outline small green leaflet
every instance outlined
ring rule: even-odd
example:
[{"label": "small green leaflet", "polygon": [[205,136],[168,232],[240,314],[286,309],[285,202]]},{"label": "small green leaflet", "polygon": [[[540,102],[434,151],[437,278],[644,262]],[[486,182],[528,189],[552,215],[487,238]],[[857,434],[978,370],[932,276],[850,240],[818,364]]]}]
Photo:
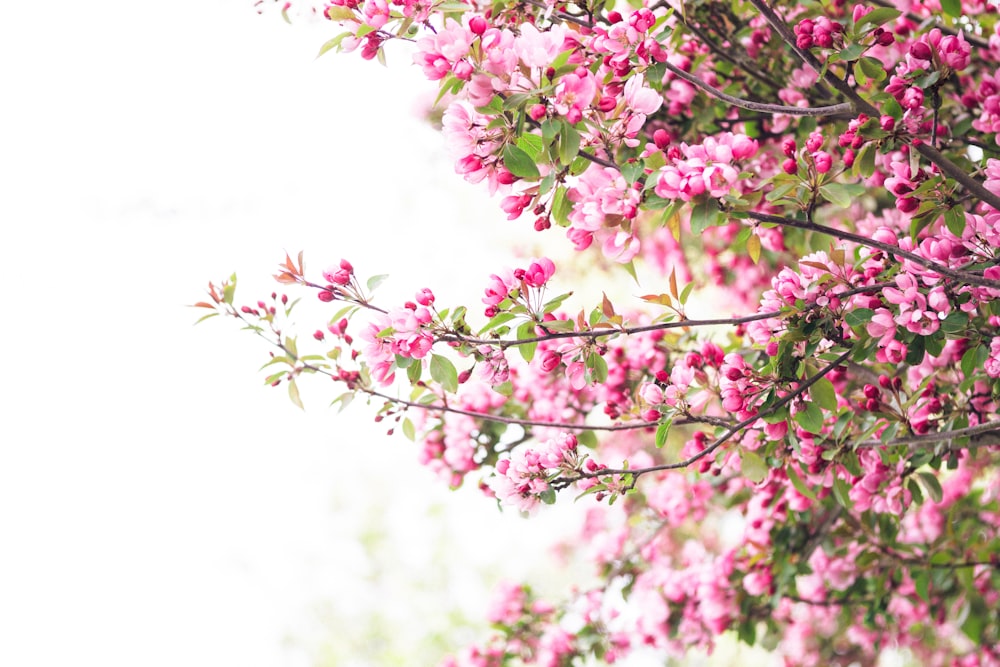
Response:
[{"label": "small green leaflet", "polygon": [[957,18],[961,16],[962,14],[961,0],[939,0],[943,11],[949,16]]},{"label": "small green leaflet", "polygon": [[836,411],[838,406],[835,388],[830,380],[825,377],[818,379],[810,388],[809,392],[812,399],[817,404],[823,409],[831,412]]},{"label": "small green leaflet", "polygon": [[824,418],[822,410],[814,403],[804,403],[804,409],[798,412],[794,415],[794,419],[802,428],[811,433],[818,434],[822,432]]},{"label": "small green leaflet", "polygon": [[458,374],[456,369],[450,360],[440,355],[432,354],[430,364],[430,370],[432,379],[441,385],[446,392],[453,393],[458,390]]},{"label": "small green leaflet", "polygon": [[509,144],[504,147],[503,156],[504,165],[514,176],[531,180],[537,180],[541,176],[536,164],[526,152],[514,145]]},{"label": "small green leaflet", "polygon": [[743,475],[756,484],[762,482],[767,476],[769,469],[763,458],[754,451],[746,450],[742,450],[740,453],[742,463],[741,468]]}]

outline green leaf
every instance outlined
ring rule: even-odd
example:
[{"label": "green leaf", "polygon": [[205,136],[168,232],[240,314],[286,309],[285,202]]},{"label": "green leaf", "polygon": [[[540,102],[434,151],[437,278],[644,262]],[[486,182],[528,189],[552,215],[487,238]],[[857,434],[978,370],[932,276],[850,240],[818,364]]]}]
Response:
[{"label": "green leaf", "polygon": [[655,435],[655,445],[657,449],[661,448],[666,444],[669,432],[672,425],[672,419],[668,419],[658,425]]},{"label": "green leaf", "polygon": [[344,411],[348,405],[352,402],[355,397],[355,393],[352,390],[339,396],[330,403],[331,407],[337,403],[341,404],[338,410],[338,414]]},{"label": "green leaf", "polygon": [[458,390],[458,374],[456,369],[450,360],[440,355],[432,354],[430,364],[430,370],[432,379],[441,385],[446,392],[453,393]]},{"label": "green leaf", "polygon": [[929,594],[930,572],[928,569],[923,569],[915,573],[914,580],[915,589],[919,597],[926,602],[929,602]]},{"label": "green leaf", "polygon": [[785,468],[786,473],[794,488],[802,495],[810,500],[817,501],[817,498],[814,492],[805,483],[799,474],[796,468],[797,463],[791,462]]},{"label": "green leaf", "polygon": [[700,234],[709,227],[718,225],[723,217],[717,201],[711,198],[707,198],[695,205],[691,212],[690,223],[692,232],[696,234]]},{"label": "green leaf", "polygon": [[504,147],[503,156],[504,165],[514,176],[531,180],[536,180],[540,177],[540,173],[534,160],[522,149],[514,145],[509,144]]},{"label": "green leaf", "polygon": [[[353,33],[348,31],[340,34],[329,40],[322,45],[316,57],[319,58],[331,50],[336,49],[339,47],[343,40],[349,36],[353,36]],[[343,7],[334,6],[329,7],[332,9],[341,9],[353,16],[353,12]]]},{"label": "green leaf", "polygon": [[621,166],[621,173],[627,183],[632,184],[636,182],[644,173],[644,165],[640,160],[635,162],[627,162]]},{"label": "green leaf", "polygon": [[882,81],[887,75],[883,63],[875,58],[866,56],[860,59],[857,65],[866,76],[871,79],[877,81]]},{"label": "green leaf", "polygon": [[844,480],[838,477],[834,479],[833,486],[833,493],[835,498],[840,505],[846,509],[850,510],[854,508],[849,495],[850,488]]},{"label": "green leaf", "polygon": [[512,396],[513,392],[513,386],[511,381],[507,381],[497,385],[492,386],[493,391],[504,396],[508,397]]},{"label": "green leaf", "polygon": [[754,451],[746,450],[741,450],[740,454],[741,458],[741,470],[744,476],[756,484],[762,482],[768,475],[769,469],[763,458]]},{"label": "green leaf", "polygon": [[416,441],[416,434],[415,427],[413,423],[409,418],[405,418],[402,423],[402,429],[404,436],[408,439],[412,441]]},{"label": "green leaf", "polygon": [[934,473],[927,471],[922,471],[917,473],[918,478],[931,500],[936,503],[941,503],[943,498],[943,491],[939,481]]},{"label": "green leaf", "polygon": [[939,0],[943,11],[948,15],[952,17],[957,18],[962,16],[961,0]]},{"label": "green leaf", "polygon": [[944,215],[947,228],[956,236],[961,238],[966,225],[965,212],[964,208],[956,205],[948,209]]},{"label": "green leaf", "polygon": [[607,381],[608,371],[608,367],[606,362],[602,356],[596,352],[592,352],[587,358],[585,365],[591,372],[592,381],[599,384]]},{"label": "green leaf", "polygon": [[543,307],[543,313],[547,314],[553,312],[568,298],[574,293],[572,292],[567,292],[550,299]]},{"label": "green leaf", "polygon": [[501,312],[489,320],[478,332],[481,335],[502,325],[509,321],[514,319],[516,315],[509,312]]},{"label": "green leaf", "polygon": [[811,433],[819,435],[822,431],[824,418],[822,410],[815,403],[804,403],[804,409],[798,412],[794,415],[794,419],[802,428]]},{"label": "green leaf", "polygon": [[368,292],[372,292],[378,288],[389,276],[388,274],[379,274],[381,275],[376,275],[369,278],[366,284]]},{"label": "green leaf", "polygon": [[859,58],[866,48],[863,45],[855,42],[839,52],[840,57],[843,61],[847,62],[855,60]]},{"label": "green leaf", "polygon": [[856,25],[856,28],[859,32],[868,26],[877,27],[897,18],[901,15],[902,11],[889,7],[878,7],[863,17]]},{"label": "green leaf", "polygon": [[[518,328],[516,333],[517,339],[526,339],[536,337],[535,322],[528,321],[521,324]],[[525,362],[531,362],[537,347],[537,342],[521,344],[517,346],[520,353]]]},{"label": "green leaf", "polygon": [[537,162],[544,148],[543,138],[533,134],[522,134],[517,140],[517,146],[525,152],[533,162]]},{"label": "green leaf", "polygon": [[852,328],[858,328],[870,322],[874,315],[874,311],[866,308],[860,308],[849,311],[845,316],[845,322]]},{"label": "green leaf", "polygon": [[849,208],[856,198],[865,192],[865,186],[858,184],[829,183],[819,187],[820,194],[828,201],[842,208]]},{"label": "green leaf", "polygon": [[751,234],[746,241],[746,246],[748,254],[753,263],[757,264],[760,258],[761,250],[761,242],[759,237],[755,234]]},{"label": "green leaf", "polygon": [[564,121],[559,136],[559,160],[562,165],[570,165],[577,157],[581,143],[581,134],[570,124]]},{"label": "green leaf", "polygon": [[565,186],[561,185],[556,187],[550,209],[551,213],[557,224],[564,227],[569,225],[568,215],[572,212],[573,204],[566,195],[567,190]]},{"label": "green leaf", "polygon": [[831,381],[825,377],[822,377],[813,384],[809,390],[810,395],[813,401],[818,404],[820,408],[834,413],[838,407],[838,403],[835,389]]},{"label": "green leaf", "polygon": [[291,400],[295,405],[304,410],[304,406],[301,400],[298,387],[294,379],[288,381],[288,390],[289,396]]}]

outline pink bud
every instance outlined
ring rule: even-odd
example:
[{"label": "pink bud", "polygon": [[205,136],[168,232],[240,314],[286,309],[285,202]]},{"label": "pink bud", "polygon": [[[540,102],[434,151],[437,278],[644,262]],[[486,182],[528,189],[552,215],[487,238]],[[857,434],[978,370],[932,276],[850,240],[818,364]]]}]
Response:
[{"label": "pink bud", "polygon": [[903,213],[911,213],[918,209],[920,204],[918,200],[912,197],[905,197],[897,200],[896,204],[896,208]]},{"label": "pink bud", "polygon": [[486,19],[481,16],[474,16],[469,23],[469,28],[473,34],[481,37],[489,27]]},{"label": "pink bud", "polygon": [[889,46],[895,43],[895,36],[890,32],[884,31],[876,36],[876,41],[878,45],[884,47]]},{"label": "pink bud", "polygon": [[893,130],[895,125],[895,121],[894,117],[887,115],[882,115],[880,118],[880,126],[883,130],[888,132]]},{"label": "pink bud", "polygon": [[796,149],[796,141],[792,138],[785,138],[781,144],[781,148],[783,153],[786,157],[790,158],[794,157]]},{"label": "pink bud", "polygon": [[614,97],[606,96],[602,96],[598,102],[597,106],[600,111],[605,112],[609,112],[615,109],[617,105],[617,101]]},{"label": "pink bud", "polygon": [[669,145],[670,141],[669,133],[662,129],[657,129],[653,135],[653,140],[658,149],[663,150]]},{"label": "pink bud", "polygon": [[546,113],[546,109],[545,105],[541,104],[535,104],[530,107],[528,112],[530,117],[536,121],[541,121],[545,117]]},{"label": "pink bud", "polygon": [[326,289],[323,289],[318,292],[318,297],[320,301],[327,302],[331,302],[334,300],[335,296],[332,290],[332,285]]},{"label": "pink bud", "polygon": [[505,185],[509,185],[515,182],[517,179],[510,171],[502,167],[496,170],[496,179],[499,184]]},{"label": "pink bud", "polygon": [[454,64],[452,70],[456,78],[463,81],[467,81],[470,80],[474,70],[472,65],[465,60],[460,60]]},{"label": "pink bud", "polygon": [[832,158],[830,154],[824,151],[819,151],[813,155],[813,160],[818,173],[828,173],[832,166]]},{"label": "pink bud", "polygon": [[914,59],[929,61],[932,57],[932,50],[927,43],[919,41],[914,43],[910,46],[909,53]]},{"label": "pink bud", "polygon": [[434,302],[435,298],[433,292],[427,288],[423,288],[417,292],[415,296],[415,301],[423,306],[430,306]]},{"label": "pink bud", "polygon": [[793,175],[797,173],[797,164],[794,158],[787,158],[782,164],[782,169],[786,174]]}]

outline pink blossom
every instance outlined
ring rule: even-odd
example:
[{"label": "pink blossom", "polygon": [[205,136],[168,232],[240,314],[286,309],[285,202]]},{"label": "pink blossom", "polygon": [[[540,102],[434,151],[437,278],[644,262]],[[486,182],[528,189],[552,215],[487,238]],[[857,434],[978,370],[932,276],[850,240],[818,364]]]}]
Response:
[{"label": "pink blossom", "polygon": [[565,116],[570,123],[577,123],[582,119],[584,110],[588,109],[597,91],[597,84],[593,74],[585,68],[579,68],[577,72],[564,75],[556,89],[556,96],[554,107],[561,115]]},{"label": "pink blossom", "polygon": [[514,278],[513,273],[510,269],[504,269],[500,275],[495,274],[491,274],[489,284],[486,289],[484,298],[481,301],[488,306],[494,306],[507,299],[510,293],[515,287],[518,281]]},{"label": "pink blossom", "polygon": [[624,97],[627,107],[636,113],[647,115],[654,113],[662,106],[663,100],[662,96],[654,90],[644,86],[643,75],[635,75],[626,82],[624,90]]},{"label": "pink blossom", "polygon": [[562,50],[564,39],[565,29],[560,25],[555,25],[545,32],[540,32],[532,23],[523,23],[520,27],[520,35],[514,39],[513,50],[523,64],[530,68],[538,68],[548,66]]},{"label": "pink blossom", "polygon": [[524,282],[531,287],[539,288],[545,285],[555,272],[555,264],[549,259],[544,257],[536,260],[531,260],[529,266],[525,271]]}]

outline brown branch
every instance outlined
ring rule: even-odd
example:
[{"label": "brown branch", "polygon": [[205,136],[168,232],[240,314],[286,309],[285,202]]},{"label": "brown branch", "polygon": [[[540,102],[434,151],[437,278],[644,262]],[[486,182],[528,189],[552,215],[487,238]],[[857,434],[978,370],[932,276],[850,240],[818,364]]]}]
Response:
[{"label": "brown branch", "polygon": [[[879,117],[882,112],[862,97],[844,80],[838,78],[834,72],[828,69],[824,72],[824,67],[812,53],[797,46],[795,37],[787,23],[770,8],[764,0],[749,0],[771,26],[797,55],[819,75],[851,102],[855,112],[862,112],[871,117]],[[981,183],[974,179],[946,157],[927,143],[914,140],[910,145],[945,174],[957,181],[967,190],[982,201],[1000,211],[1000,197],[986,189]]]},{"label": "brown branch", "polygon": [[[959,31],[937,22],[937,26],[942,32],[950,35],[957,36],[960,32],[963,36],[970,44],[982,49],[988,50],[990,47],[989,42],[977,36],[964,31]],[[934,17],[921,17],[911,12],[905,12],[904,16],[915,23],[919,24]],[[898,9],[897,3],[889,2],[886,0],[871,0],[872,3],[880,6],[894,9]]]},{"label": "brown branch", "polygon": [[[524,339],[506,340],[483,338],[472,338],[453,333],[439,335],[434,342],[459,343],[478,345],[500,346],[502,349],[552,340],[569,338],[594,339],[620,334],[630,335],[679,328],[724,325],[737,325],[782,316],[782,311],[770,311],[734,318],[723,318],[696,320],[684,320],[632,327],[594,329],[586,331],[554,332],[539,336]],[[544,327],[546,323],[542,322],[539,326]]]},{"label": "brown branch", "polygon": [[[973,437],[1000,432],[1000,420],[983,423],[970,427],[941,432],[908,436],[885,441],[874,439],[856,442],[855,447],[891,446],[900,445],[907,445],[911,446],[931,444],[948,441],[958,438],[967,437]],[[1000,441],[989,441],[975,444],[978,447],[1000,444]]]},{"label": "brown branch", "polygon": [[892,255],[898,256],[920,265],[945,277],[967,284],[995,288],[1000,288],[1000,281],[988,279],[981,275],[959,270],[951,269],[945,266],[894,246],[850,232],[836,229],[816,223],[749,211],[745,214],[751,219],[763,222],[818,232],[841,239],[877,249]]},{"label": "brown branch", "polygon": [[631,469],[617,469],[607,468],[590,473],[581,473],[567,481],[571,482],[586,478],[593,478],[611,475],[619,475],[632,474],[636,480],[642,474],[659,471],[685,468],[698,461],[715,451],[735,435],[759,420],[776,412],[802,394],[820,379],[842,364],[849,357],[853,350],[849,348],[825,367],[802,383],[793,391],[766,409],[730,427],[703,450],[687,459],[675,463],[658,465],[645,468]]},{"label": "brown branch", "polygon": [[[545,422],[472,411],[441,404],[425,404],[394,397],[371,389],[358,388],[357,390],[374,397],[380,398],[397,405],[413,408],[423,409],[434,412],[444,412],[462,415],[491,422],[530,427],[553,428],[575,431],[593,431],[612,432],[647,429],[658,426],[660,422],[645,422],[605,425],[576,424],[565,422]],[[677,425],[706,424],[723,427],[731,426],[731,422],[725,419],[707,416],[689,416],[673,421]]]},{"label": "brown branch", "polygon": [[818,107],[797,107],[755,102],[729,95],[713,87],[702,79],[685,71],[667,61],[663,63],[668,71],[706,92],[711,96],[741,108],[772,114],[782,114],[796,116],[826,116],[839,115],[849,118],[854,116],[852,104],[847,103]]}]

